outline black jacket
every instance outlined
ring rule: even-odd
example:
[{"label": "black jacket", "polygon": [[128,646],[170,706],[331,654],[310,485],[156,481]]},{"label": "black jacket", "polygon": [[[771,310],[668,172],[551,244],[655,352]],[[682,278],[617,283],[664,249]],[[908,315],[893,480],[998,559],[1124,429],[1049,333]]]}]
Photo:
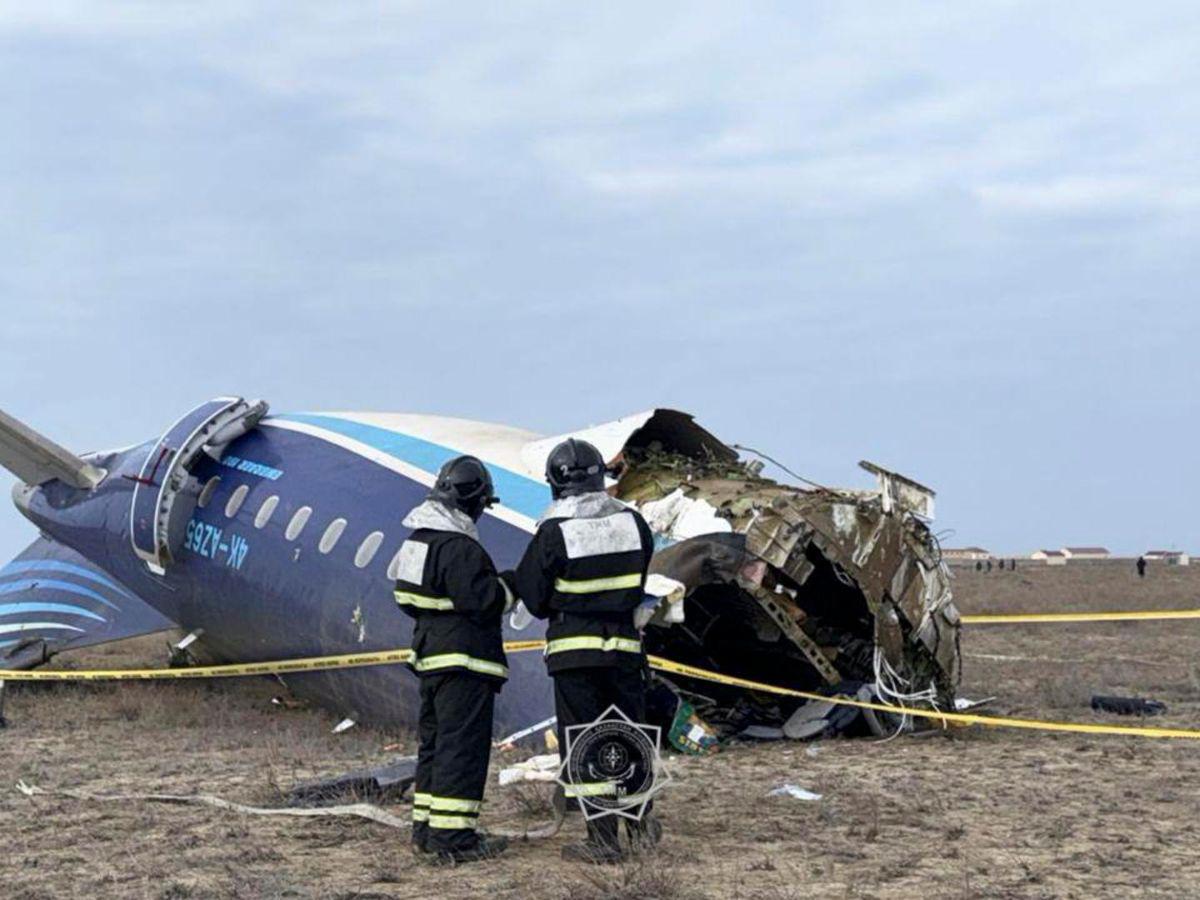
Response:
[{"label": "black jacket", "polygon": [[578,668],[597,666],[641,667],[645,662],[639,634],[633,623],[633,610],[644,601],[645,576],[653,551],[653,535],[641,515],[600,493],[557,502],[538,529],[515,572],[517,593],[532,615],[548,620],[546,656],[549,673]]},{"label": "black jacket", "polygon": [[400,608],[416,620],[410,666],[419,676],[467,671],[502,683],[508,676],[502,636],[502,616],[512,605],[513,595],[496,571],[490,556],[477,541],[463,533],[418,527],[401,548],[400,575],[394,594]]}]

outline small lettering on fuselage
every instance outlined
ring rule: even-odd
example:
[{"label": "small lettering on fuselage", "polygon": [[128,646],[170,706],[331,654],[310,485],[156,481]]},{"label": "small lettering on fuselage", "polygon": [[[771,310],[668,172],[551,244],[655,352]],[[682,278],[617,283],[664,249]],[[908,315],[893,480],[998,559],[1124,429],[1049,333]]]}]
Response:
[{"label": "small lettering on fuselage", "polygon": [[240,570],[249,550],[248,542],[241,536],[193,518],[187,524],[183,548],[209,560],[216,560],[223,557],[225,566]]},{"label": "small lettering on fuselage", "polygon": [[226,467],[274,481],[279,479],[284,473],[280,470],[261,463],[231,455],[224,455],[221,460],[221,464]]}]

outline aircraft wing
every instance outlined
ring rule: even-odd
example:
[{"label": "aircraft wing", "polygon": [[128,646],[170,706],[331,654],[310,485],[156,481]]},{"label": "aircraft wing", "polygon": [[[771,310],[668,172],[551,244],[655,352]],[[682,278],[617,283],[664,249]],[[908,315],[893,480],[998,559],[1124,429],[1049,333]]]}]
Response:
[{"label": "aircraft wing", "polygon": [[15,559],[0,570],[0,668],[28,668],[39,664],[59,652],[172,629],[176,625],[79,553],[42,536]]},{"label": "aircraft wing", "polygon": [[26,484],[36,485],[55,478],[82,489],[92,488],[102,479],[103,473],[62,447],[11,416],[0,410],[0,464],[15,474]]}]

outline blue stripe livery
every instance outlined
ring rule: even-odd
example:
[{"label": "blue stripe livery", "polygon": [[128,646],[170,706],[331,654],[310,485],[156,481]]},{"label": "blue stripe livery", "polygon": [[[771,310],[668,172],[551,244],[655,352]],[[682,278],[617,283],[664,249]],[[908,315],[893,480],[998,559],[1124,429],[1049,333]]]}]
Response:
[{"label": "blue stripe livery", "polygon": [[[460,455],[460,451],[405,434],[328,415],[298,413],[277,415],[272,418],[312,425],[355,440],[429,473],[436,474],[445,462]],[[486,463],[492,474],[496,490],[503,505],[536,521],[552,500],[548,485],[490,462]]]}]

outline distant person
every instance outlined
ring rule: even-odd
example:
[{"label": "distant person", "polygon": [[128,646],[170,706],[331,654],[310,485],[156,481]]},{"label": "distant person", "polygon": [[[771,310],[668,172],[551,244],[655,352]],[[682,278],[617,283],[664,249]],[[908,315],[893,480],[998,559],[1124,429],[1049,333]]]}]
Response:
[{"label": "distant person", "polygon": [[514,595],[480,542],[476,523],[488,507],[497,502],[490,473],[476,457],[460,456],[444,464],[427,499],[407,514],[402,524],[413,531],[401,547],[395,599],[401,610],[415,619],[410,665],[420,680],[419,745],[414,789],[412,841],[416,853],[433,854],[444,863],[462,863],[492,858],[506,849],[507,838],[482,836],[475,828],[482,804],[491,749],[494,699],[508,675],[501,631],[503,614],[512,606]]},{"label": "distant person", "polygon": [[982,563],[978,560],[976,560],[975,565],[975,569],[977,572],[982,571]]},{"label": "distant person", "polygon": [[1144,578],[1145,576],[1147,566],[1147,562],[1144,556],[1139,556],[1136,562],[1137,571],[1139,578]]},{"label": "distant person", "polygon": [[993,562],[989,559],[986,563],[986,568],[987,572],[991,572],[993,568]]}]

